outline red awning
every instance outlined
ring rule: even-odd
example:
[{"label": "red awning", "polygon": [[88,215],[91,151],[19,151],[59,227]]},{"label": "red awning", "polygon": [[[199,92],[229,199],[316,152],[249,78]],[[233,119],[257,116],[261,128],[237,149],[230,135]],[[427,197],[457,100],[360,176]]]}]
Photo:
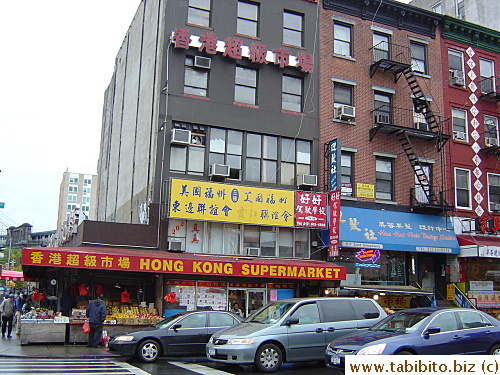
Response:
[{"label": "red awning", "polygon": [[22,266],[39,266],[73,268],[146,272],[173,274],[187,274],[203,276],[244,277],[254,277],[280,279],[346,280],[346,269],[333,263],[313,260],[251,257],[245,256],[224,256],[184,253],[172,253],[160,251],[126,249],[118,248],[93,248],[89,247],[67,248],[24,248],[22,252]]},{"label": "red awning", "polygon": [[482,236],[478,235],[457,235],[458,242],[460,246],[460,257],[477,257],[496,258],[500,258],[500,237],[493,236],[489,235]]},{"label": "red awning", "polygon": [[22,281],[31,281],[31,279],[25,278],[23,272],[17,271],[6,270],[2,270],[0,278],[0,280]]},{"label": "red awning", "polygon": [[458,242],[460,246],[468,246],[472,245],[485,246],[500,246],[500,237],[488,236],[483,236],[463,235],[457,235]]}]

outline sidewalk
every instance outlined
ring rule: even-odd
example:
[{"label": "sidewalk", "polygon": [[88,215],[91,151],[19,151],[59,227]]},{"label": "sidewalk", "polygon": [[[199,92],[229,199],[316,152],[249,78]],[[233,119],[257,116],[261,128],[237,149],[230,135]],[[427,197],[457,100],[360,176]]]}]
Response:
[{"label": "sidewalk", "polygon": [[7,338],[1,339],[0,337],[0,357],[25,357],[34,358],[38,357],[47,358],[96,358],[108,357],[115,358],[120,356],[118,355],[109,353],[106,348],[101,347],[97,348],[89,348],[85,345],[61,344],[37,344],[21,345],[20,341],[14,330],[11,340]]}]

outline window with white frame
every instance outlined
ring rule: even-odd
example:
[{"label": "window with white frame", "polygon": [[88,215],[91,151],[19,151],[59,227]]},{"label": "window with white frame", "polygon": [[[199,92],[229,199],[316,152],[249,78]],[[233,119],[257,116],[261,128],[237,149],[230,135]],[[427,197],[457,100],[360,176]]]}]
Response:
[{"label": "window with white frame", "polygon": [[500,174],[488,173],[488,188],[490,211],[500,212]]},{"label": "window with white frame", "polygon": [[78,191],[78,187],[76,186],[69,186],[68,191],[71,193],[77,193]]},{"label": "window with white frame", "polygon": [[484,122],[485,142],[486,146],[499,146],[498,131],[498,118],[494,117],[495,116],[484,115]]},{"label": "window with white frame", "polygon": [[457,0],[456,5],[456,10],[457,18],[461,19],[465,19],[465,1],[463,0]]},{"label": "window with white frame", "polygon": [[301,14],[289,11],[284,11],[283,16],[283,44],[297,46],[301,47],[303,43],[302,39],[303,37],[303,15]]},{"label": "window with white frame", "polygon": [[302,112],[302,98],[303,82],[302,78],[288,75],[284,74],[282,78],[282,110],[286,110],[296,112]]},{"label": "window with white frame", "polygon": [[455,168],[455,195],[456,207],[460,208],[471,209],[471,195],[470,174],[470,170],[458,168]]},{"label": "window with white frame", "polygon": [[463,58],[463,52],[451,49],[448,49],[448,54],[449,76],[450,84],[460,87],[464,87],[465,85],[464,69]]},{"label": "window with white frame", "polygon": [[393,201],[394,197],[394,176],[393,167],[394,163],[392,158],[376,157],[376,199]]},{"label": "window with white frame", "polygon": [[346,105],[353,106],[353,90],[355,86],[339,82],[334,82],[334,107],[338,107],[341,105]]},{"label": "window with white frame", "polygon": [[259,5],[255,3],[246,1],[238,1],[237,18],[237,33],[254,37],[258,37],[258,27]]},{"label": "window with white frame", "polygon": [[334,22],[333,28],[334,34],[334,54],[344,56],[352,57],[352,25],[342,23],[338,22]]},{"label": "window with white frame", "polygon": [[68,202],[77,202],[77,196],[75,195],[68,195]]},{"label": "window with white frame", "polygon": [[210,128],[209,145],[209,165],[220,164],[229,165],[230,170],[229,174],[229,178],[239,180],[243,177],[241,176],[242,166],[242,155],[243,133],[239,131],[216,128]]},{"label": "window with white frame", "polygon": [[480,77],[481,93],[490,93],[495,92],[495,88],[494,83],[495,83],[494,62],[491,60],[480,58],[479,63],[480,61]]},{"label": "window with white frame", "polygon": [[413,41],[410,41],[410,48],[411,56],[412,70],[423,74],[427,74],[427,48],[426,44]]},{"label": "window with white frame", "polygon": [[378,33],[373,33],[373,48],[374,58],[373,56],[374,61],[378,61],[384,59],[390,59],[390,48],[389,50],[390,42],[390,36],[386,34]]},{"label": "window with white frame", "polygon": [[462,109],[456,108],[452,108],[452,123],[453,139],[460,141],[468,141],[467,122],[467,111]]},{"label": "window with white frame", "polygon": [[257,71],[258,70],[241,66],[236,66],[235,81],[235,88],[234,101],[240,103],[252,105],[257,105]]},{"label": "window with white frame", "polygon": [[341,195],[346,196],[353,197],[354,185],[353,179],[354,179],[353,167],[354,153],[350,152],[342,151],[341,154]]},{"label": "window with white frame", "polygon": [[439,2],[437,3],[432,6],[431,5],[431,10],[436,13],[441,14],[442,14],[442,7],[441,2]]},{"label": "window with white frame", "polygon": [[72,184],[78,184],[78,178],[76,177],[69,177],[69,183]]},{"label": "window with white frame", "polygon": [[210,27],[210,18],[211,4],[211,0],[188,0],[188,15],[187,22],[191,24],[198,25],[206,27]]}]

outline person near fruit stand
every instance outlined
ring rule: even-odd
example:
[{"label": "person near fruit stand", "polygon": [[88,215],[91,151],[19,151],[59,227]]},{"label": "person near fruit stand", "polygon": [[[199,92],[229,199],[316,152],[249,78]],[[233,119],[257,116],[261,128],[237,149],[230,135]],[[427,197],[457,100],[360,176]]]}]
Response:
[{"label": "person near fruit stand", "polygon": [[5,334],[7,331],[7,338],[11,338],[11,335],[13,327],[13,321],[15,313],[14,294],[9,294],[7,298],[0,304],[0,312],[2,316],[2,338],[5,338]]},{"label": "person near fruit stand", "polygon": [[63,316],[65,316],[69,317],[73,308],[76,307],[76,301],[75,297],[71,296],[70,290],[68,288],[63,295],[60,300],[60,309]]},{"label": "person near fruit stand", "polygon": [[105,320],[107,314],[107,310],[105,305],[103,301],[105,296],[101,295],[98,295],[98,298],[90,302],[86,310],[86,315],[89,320],[90,326],[89,340],[87,346],[88,347],[98,347],[102,337],[103,324]]},{"label": "person near fruit stand", "polygon": [[21,318],[23,306],[26,302],[27,296],[24,294],[19,294],[19,296],[14,300],[15,310],[15,319],[14,323],[16,326],[16,334],[19,335],[21,331]]}]

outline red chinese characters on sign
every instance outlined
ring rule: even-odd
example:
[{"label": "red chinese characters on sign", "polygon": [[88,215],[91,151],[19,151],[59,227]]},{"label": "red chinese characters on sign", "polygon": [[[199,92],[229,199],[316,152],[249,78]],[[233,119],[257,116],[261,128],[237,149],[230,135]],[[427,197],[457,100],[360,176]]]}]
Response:
[{"label": "red chinese characters on sign", "polygon": [[235,38],[227,38],[225,42],[225,49],[223,55],[223,56],[227,56],[236,59],[242,59],[242,50],[243,40]]},{"label": "red chinese characters on sign", "polygon": [[339,239],[340,217],[340,204],[341,190],[336,190],[331,192],[330,193],[330,227],[329,234],[330,232],[329,253],[329,257],[339,256]]},{"label": "red chinese characters on sign", "polygon": [[299,227],[322,228],[327,228],[326,201],[326,194],[296,191],[295,194],[295,226]]},{"label": "red chinese characters on sign", "polygon": [[266,45],[252,42],[249,48],[249,60],[256,63],[261,63],[266,64],[268,63],[267,56],[267,50]]},{"label": "red chinese characters on sign", "polygon": [[478,220],[479,228],[482,234],[490,233],[497,234],[500,230],[500,217],[492,217],[485,215],[484,215],[478,218]]},{"label": "red chinese characters on sign", "polygon": [[189,45],[191,40],[190,37],[190,29],[188,29],[176,28],[173,37],[175,48],[180,48],[189,49]]},{"label": "red chinese characters on sign", "polygon": [[314,69],[314,63],[312,54],[304,53],[299,53],[297,57],[298,62],[297,66],[301,68],[301,71],[309,73],[312,73]]},{"label": "red chinese characters on sign", "polygon": [[216,54],[217,50],[217,38],[215,34],[202,32],[202,36],[198,39],[201,43],[201,45],[198,49],[201,53],[204,49],[208,54]]}]

